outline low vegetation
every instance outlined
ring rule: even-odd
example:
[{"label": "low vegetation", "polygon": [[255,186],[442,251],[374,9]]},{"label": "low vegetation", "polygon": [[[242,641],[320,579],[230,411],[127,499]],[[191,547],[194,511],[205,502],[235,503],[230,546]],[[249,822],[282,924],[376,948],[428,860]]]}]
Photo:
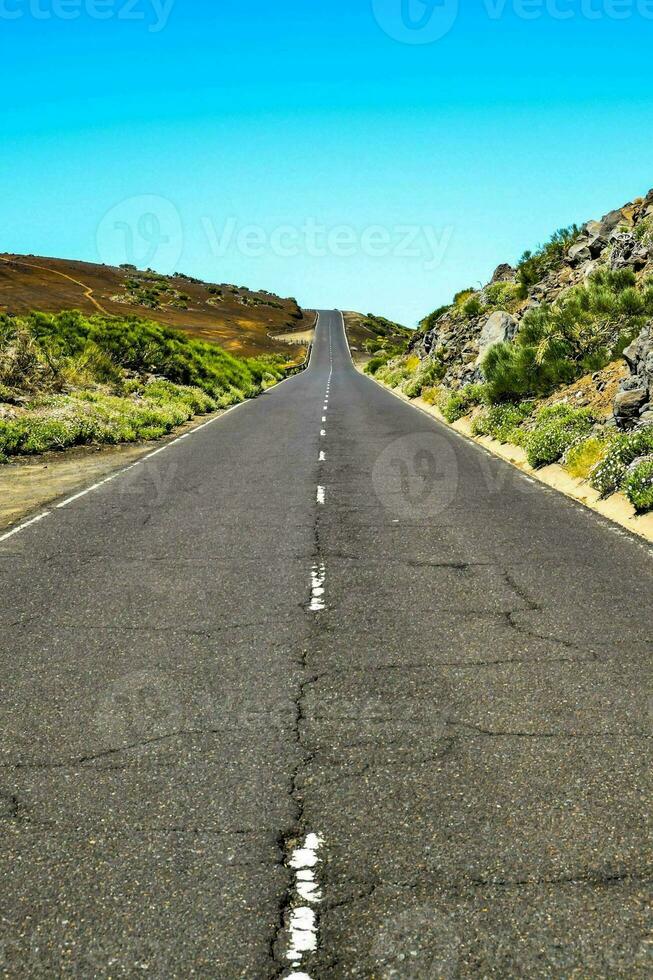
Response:
[{"label": "low vegetation", "polygon": [[88,317],[74,310],[57,314],[36,313],[23,318],[0,317],[0,458],[93,443],[116,443],[157,438],[194,416],[235,404],[276,383],[286,372],[278,354],[260,358],[237,359],[218,347],[141,318]]},{"label": "low vegetation", "polygon": [[636,510],[642,513],[653,509],[653,457],[640,463],[630,471],[625,480],[624,491]]},{"label": "low vegetation", "polygon": [[595,420],[587,409],[575,409],[565,404],[560,404],[542,409],[538,414],[534,427],[523,440],[529,464],[535,468],[558,462],[575,443],[587,437],[592,429]]}]

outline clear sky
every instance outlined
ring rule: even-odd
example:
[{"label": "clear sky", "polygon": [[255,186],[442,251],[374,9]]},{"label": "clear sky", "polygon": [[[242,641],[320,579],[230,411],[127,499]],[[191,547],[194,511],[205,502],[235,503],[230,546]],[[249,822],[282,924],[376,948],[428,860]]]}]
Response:
[{"label": "clear sky", "polygon": [[3,72],[0,156],[0,250],[111,262],[129,261],[296,296],[303,305],[375,311],[411,325],[462,287],[486,280],[499,261],[512,260],[562,225],[600,215],[653,187],[653,0],[365,0],[0,0],[0,55]]}]

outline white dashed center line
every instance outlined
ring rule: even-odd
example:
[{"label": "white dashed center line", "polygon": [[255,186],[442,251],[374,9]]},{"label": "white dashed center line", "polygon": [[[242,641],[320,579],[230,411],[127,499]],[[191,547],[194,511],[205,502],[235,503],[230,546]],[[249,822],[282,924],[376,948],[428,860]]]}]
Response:
[{"label": "white dashed center line", "polygon": [[326,489],[322,486],[318,486],[317,491],[317,503],[320,505],[324,505],[326,497]]},{"label": "white dashed center line", "polygon": [[[322,838],[315,834],[307,834],[304,845],[294,850],[288,863],[295,873],[294,899],[288,926],[289,934],[288,939],[289,943],[286,957],[295,969],[301,967],[305,955],[316,951],[318,944],[318,935],[317,916],[314,907],[323,899],[317,880],[317,867],[320,862],[318,853],[323,843]],[[293,972],[286,975],[286,980],[311,980],[310,974],[303,972]]]},{"label": "white dashed center line", "polygon": [[311,602],[309,608],[311,612],[319,612],[325,610],[325,591],[326,569],[324,563],[317,563],[313,565],[311,580]]}]

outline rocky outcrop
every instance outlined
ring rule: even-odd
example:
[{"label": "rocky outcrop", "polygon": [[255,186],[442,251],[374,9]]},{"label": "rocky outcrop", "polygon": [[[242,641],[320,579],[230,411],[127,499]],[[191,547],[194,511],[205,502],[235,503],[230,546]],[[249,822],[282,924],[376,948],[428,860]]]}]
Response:
[{"label": "rocky outcrop", "polygon": [[618,425],[627,428],[641,421],[653,421],[653,338],[653,324],[649,324],[642,331],[636,340],[623,352],[631,372],[630,376],[623,382],[615,400],[614,413]]},{"label": "rocky outcrop", "polygon": [[[653,226],[653,189],[646,196],[610,212],[597,221],[587,221],[568,248],[553,261],[542,263],[536,282],[522,275],[522,271],[505,262],[496,268],[489,284],[475,294],[482,312],[476,314],[465,311],[465,302],[454,303],[435,320],[430,318],[427,326],[411,340],[410,351],[422,357],[437,357],[445,367],[443,386],[455,389],[470,381],[481,380],[480,363],[491,345],[514,339],[526,311],[543,304],[553,304],[570,288],[583,283],[600,268],[629,269],[642,278],[653,273],[653,228],[640,229],[642,220]],[[640,404],[635,392],[643,386],[636,380],[626,387],[617,407],[620,418],[634,420],[648,412],[652,394],[647,382],[645,400]],[[513,295],[507,290],[503,296],[490,288],[512,283],[516,285]]]},{"label": "rocky outcrop", "polygon": [[514,281],[516,274],[516,270],[510,265],[506,263],[502,263],[496,268],[491,279],[491,284],[497,284],[495,283]]}]

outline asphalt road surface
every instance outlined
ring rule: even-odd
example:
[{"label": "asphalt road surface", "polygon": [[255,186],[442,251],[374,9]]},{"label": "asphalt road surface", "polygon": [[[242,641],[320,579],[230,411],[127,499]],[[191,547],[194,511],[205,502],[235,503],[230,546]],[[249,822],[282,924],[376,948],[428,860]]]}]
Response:
[{"label": "asphalt road surface", "polygon": [[642,977],[650,975],[650,754],[651,548],[440,426],[353,370],[339,313],[324,312],[308,370],[72,500],[0,542],[2,581],[0,703],[0,976],[269,978]]}]

